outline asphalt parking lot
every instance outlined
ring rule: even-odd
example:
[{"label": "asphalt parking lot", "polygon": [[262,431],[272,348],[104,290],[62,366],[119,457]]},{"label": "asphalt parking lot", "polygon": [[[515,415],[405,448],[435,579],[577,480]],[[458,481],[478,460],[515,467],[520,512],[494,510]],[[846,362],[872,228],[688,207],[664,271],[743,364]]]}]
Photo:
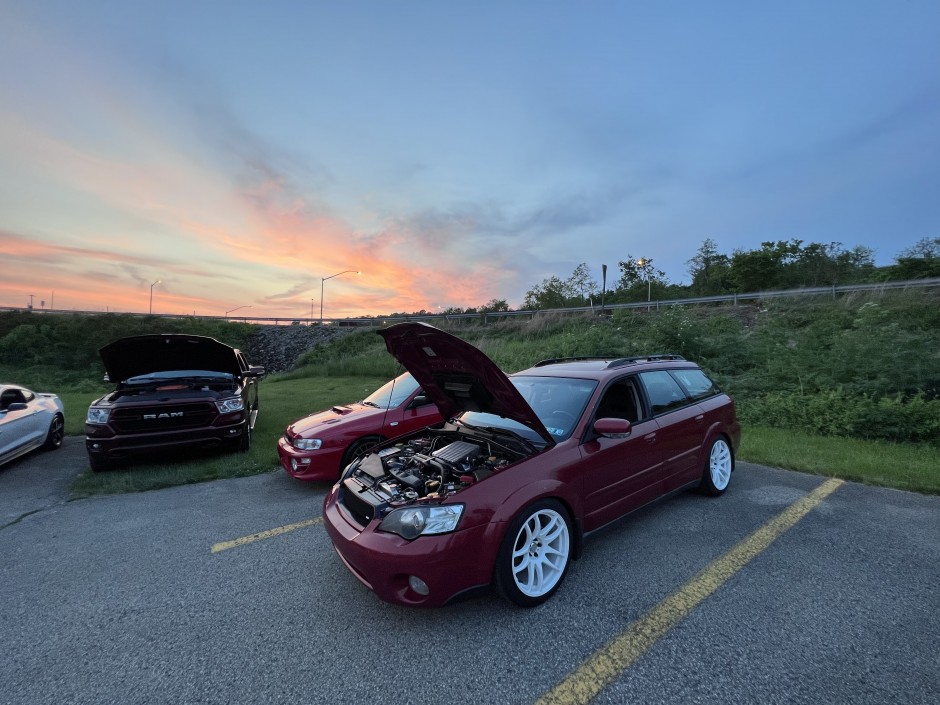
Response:
[{"label": "asphalt parking lot", "polygon": [[[534,610],[520,610],[490,595],[429,612],[384,605],[350,576],[334,554],[318,519],[326,485],[301,485],[281,472],[138,494],[65,501],[69,480],[86,465],[81,439],[69,438],[61,451],[37,454],[0,468],[0,625],[5,655],[0,661],[0,703],[531,703],[535,702],[656,703],[934,703],[940,698],[940,498],[850,484],[827,485],[824,478],[740,463],[725,497],[710,499],[688,492],[646,509],[592,537],[555,598]],[[805,512],[742,559],[729,564],[728,551],[767,534],[767,525],[799,505]]]}]

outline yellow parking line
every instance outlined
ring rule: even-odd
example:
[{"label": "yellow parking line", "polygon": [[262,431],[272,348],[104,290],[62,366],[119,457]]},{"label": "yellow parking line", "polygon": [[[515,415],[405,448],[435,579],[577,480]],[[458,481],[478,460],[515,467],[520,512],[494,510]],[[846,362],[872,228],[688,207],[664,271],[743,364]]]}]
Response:
[{"label": "yellow parking line", "polygon": [[709,565],[682,588],[665,599],[645,615],[633,623],[606,645],[595,652],[570,675],[537,701],[537,705],[571,705],[587,703],[649,650],[657,641],[674,627],[697,606],[819,504],[842,484],[842,480],[830,479],[793,504]]},{"label": "yellow parking line", "polygon": [[211,553],[216,553],[248,544],[260,540],[269,538],[298,529],[321,524],[323,521],[322,517],[317,517],[253,534],[232,540],[214,544],[211,549]]}]

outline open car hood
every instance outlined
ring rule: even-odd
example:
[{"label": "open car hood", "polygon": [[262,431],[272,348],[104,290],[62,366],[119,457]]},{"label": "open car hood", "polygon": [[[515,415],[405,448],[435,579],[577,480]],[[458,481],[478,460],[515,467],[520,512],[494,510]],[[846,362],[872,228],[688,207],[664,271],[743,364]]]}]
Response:
[{"label": "open car hood", "polygon": [[117,340],[101,348],[99,352],[110,381],[115,383],[124,381],[129,378],[150,373],[180,370],[203,370],[241,375],[241,371],[235,349],[210,337],[181,334],[157,334],[127,337]]},{"label": "open car hood", "polygon": [[552,445],[556,442],[533,410],[503,372],[480,350],[460,339],[425,323],[400,323],[378,332],[384,339],[388,350],[416,379],[426,394],[436,405],[446,420],[463,411],[475,411],[489,413],[510,419],[530,428]]}]

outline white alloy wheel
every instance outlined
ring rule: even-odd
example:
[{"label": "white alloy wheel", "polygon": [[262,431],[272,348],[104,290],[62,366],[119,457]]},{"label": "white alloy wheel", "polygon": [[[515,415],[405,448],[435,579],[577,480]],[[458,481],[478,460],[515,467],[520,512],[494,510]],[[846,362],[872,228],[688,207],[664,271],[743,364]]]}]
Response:
[{"label": "white alloy wheel", "polygon": [[557,585],[564,575],[568,562],[570,550],[570,536],[567,521],[560,513],[549,507],[532,513],[525,521],[515,537],[511,558],[511,572],[515,584],[522,594],[531,598],[540,598],[549,594]]},{"label": "white alloy wheel", "polygon": [[708,465],[705,469],[706,476],[702,480],[702,485],[710,494],[718,495],[726,490],[731,479],[731,471],[734,467],[734,459],[731,454],[731,450],[728,446],[728,442],[724,438],[720,438],[712,444],[712,448],[708,455]]}]

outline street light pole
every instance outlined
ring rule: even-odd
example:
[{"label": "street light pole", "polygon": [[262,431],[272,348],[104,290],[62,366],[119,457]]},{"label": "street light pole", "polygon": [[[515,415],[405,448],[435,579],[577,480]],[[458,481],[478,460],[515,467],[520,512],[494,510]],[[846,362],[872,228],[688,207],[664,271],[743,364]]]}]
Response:
[{"label": "street light pole", "polygon": [[149,313],[152,314],[152,307],[153,291],[153,287],[157,284],[161,283],[161,280],[157,280],[151,284],[150,287],[150,296]]},{"label": "street light pole", "polygon": [[320,313],[319,324],[323,326],[323,307],[324,285],[326,280],[348,273],[356,273],[357,275],[361,275],[361,271],[353,270],[345,270],[338,273],[321,279]]},{"label": "street light pole", "polygon": [[650,308],[649,304],[651,303],[651,271],[652,273],[651,259],[640,258],[637,262],[637,264],[641,269],[645,269],[647,273],[648,285],[648,312]]},{"label": "street light pole", "polygon": [[243,305],[227,311],[225,312],[224,317],[227,318],[229,314],[230,313],[239,310],[243,308],[251,308],[251,305]]},{"label": "street light pole", "polygon": [[314,305],[314,300],[316,299],[311,298],[310,301],[310,313],[308,321],[308,326],[312,326],[313,311]]}]

